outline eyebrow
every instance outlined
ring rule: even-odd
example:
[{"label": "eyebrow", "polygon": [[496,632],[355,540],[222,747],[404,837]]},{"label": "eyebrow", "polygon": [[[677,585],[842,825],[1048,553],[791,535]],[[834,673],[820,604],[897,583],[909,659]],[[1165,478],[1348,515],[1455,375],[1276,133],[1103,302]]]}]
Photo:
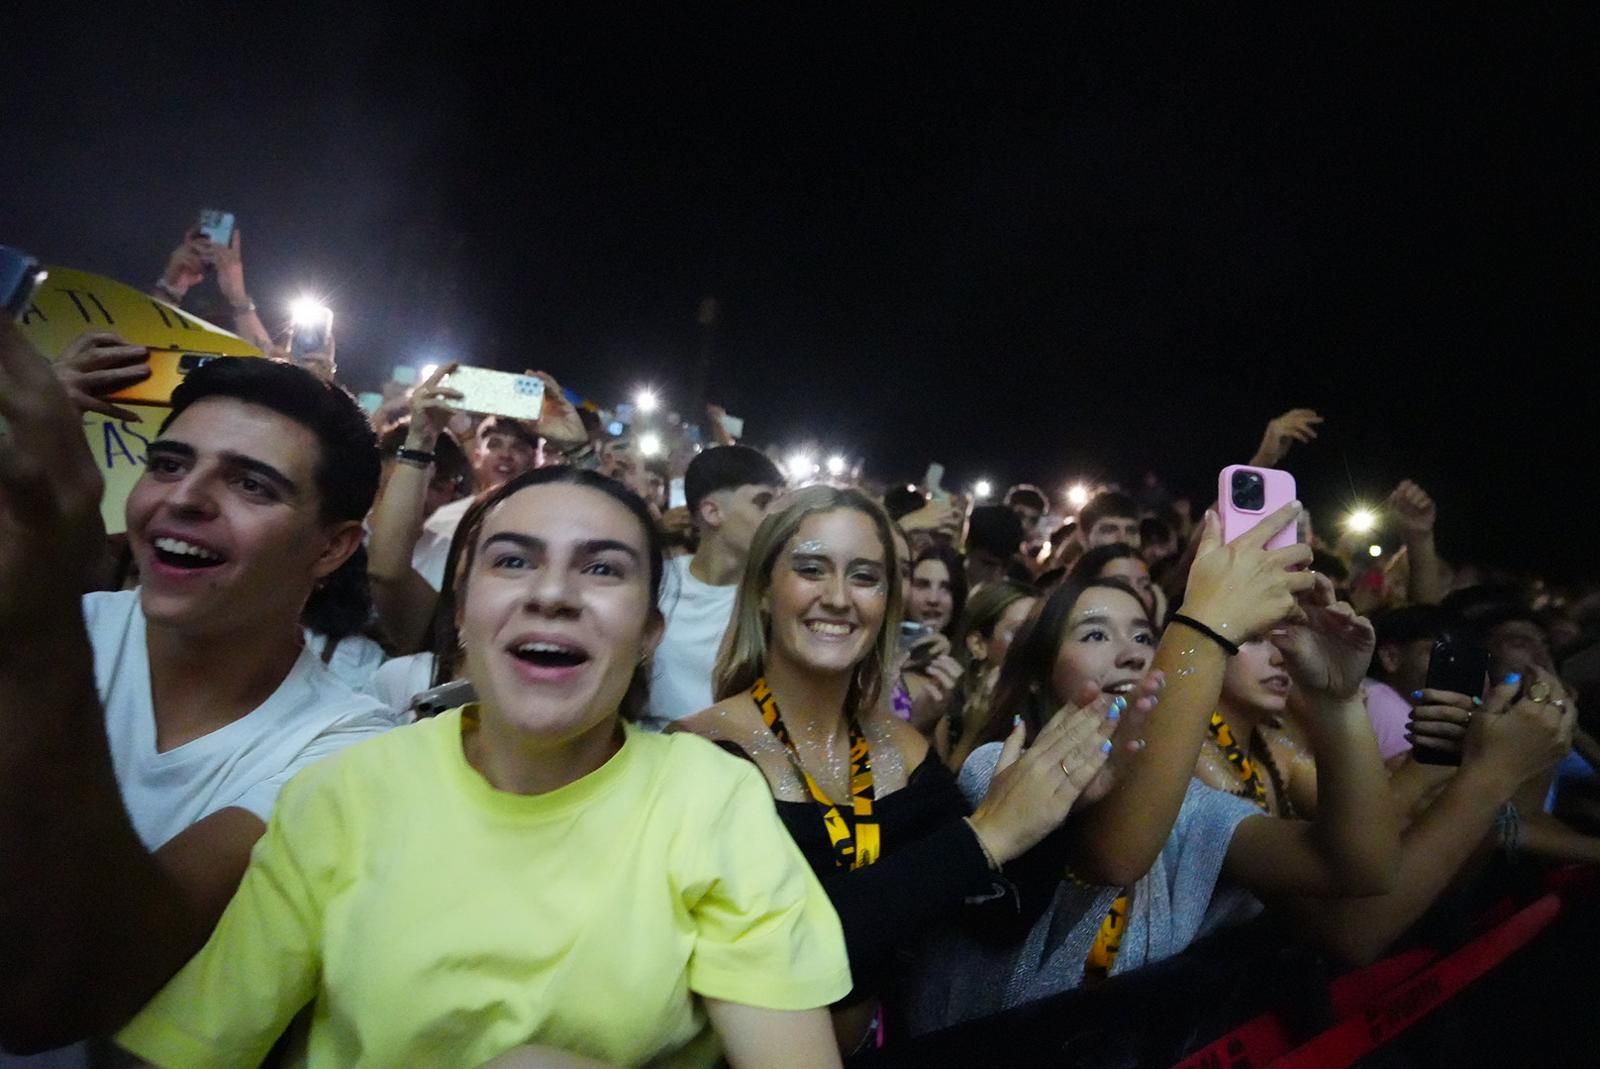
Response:
[{"label": "eyebrow", "polygon": [[[641,555],[635,548],[624,542],[613,539],[593,539],[577,542],[576,547],[580,555],[591,555],[604,552],[622,552],[637,564],[641,559]],[[543,539],[514,532],[500,532],[485,538],[484,549],[496,542],[507,543],[526,550],[544,552],[549,544]]]},{"label": "eyebrow", "polygon": [[[222,451],[218,455],[222,462],[229,466],[246,470],[258,475],[275,485],[279,491],[289,498],[297,498],[301,490],[294,481],[274,466],[247,455],[231,451]],[[147,447],[147,456],[170,456],[192,461],[198,456],[197,451],[186,443],[168,440],[157,440]]]},{"label": "eyebrow", "polygon": [[[828,563],[832,563],[834,559],[826,554],[818,553],[806,553],[795,551],[790,554],[791,561],[816,561]],[[857,557],[847,562],[846,567],[853,567],[863,565],[882,569],[887,567],[883,561],[862,557]]]}]

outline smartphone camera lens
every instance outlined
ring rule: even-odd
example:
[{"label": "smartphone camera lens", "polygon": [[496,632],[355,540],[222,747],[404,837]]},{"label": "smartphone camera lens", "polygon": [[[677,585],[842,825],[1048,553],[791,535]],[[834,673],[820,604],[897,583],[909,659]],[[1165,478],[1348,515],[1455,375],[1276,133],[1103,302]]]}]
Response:
[{"label": "smartphone camera lens", "polygon": [[1234,507],[1248,511],[1261,511],[1265,504],[1265,494],[1263,477],[1256,471],[1245,470],[1233,472],[1231,486]]}]

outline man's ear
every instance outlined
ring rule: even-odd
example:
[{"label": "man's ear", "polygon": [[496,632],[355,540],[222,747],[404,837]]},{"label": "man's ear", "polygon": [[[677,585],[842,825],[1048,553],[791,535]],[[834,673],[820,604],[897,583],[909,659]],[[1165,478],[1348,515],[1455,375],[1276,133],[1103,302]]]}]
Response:
[{"label": "man's ear", "polygon": [[364,536],[364,529],[361,521],[351,520],[335,524],[328,532],[323,550],[316,562],[313,572],[314,578],[320,580],[330,575],[345,563],[361,544]]},{"label": "man's ear", "polygon": [[723,521],[723,517],[720,505],[713,495],[708,494],[700,502],[696,518],[704,528],[714,530],[720,528]]}]

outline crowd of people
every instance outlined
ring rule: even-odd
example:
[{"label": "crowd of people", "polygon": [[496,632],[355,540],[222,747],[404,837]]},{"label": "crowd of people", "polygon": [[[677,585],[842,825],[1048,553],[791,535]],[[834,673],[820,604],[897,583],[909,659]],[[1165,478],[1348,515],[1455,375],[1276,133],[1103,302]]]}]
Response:
[{"label": "crowd of people", "polygon": [[[1215,511],[1172,499],[1154,478],[1071,505],[1027,483],[986,504],[930,486],[874,484],[858,471],[797,473],[714,425],[711,442],[646,456],[636,435],[594,417],[548,375],[536,420],[460,412],[447,364],[366,410],[340,384],[333,348],[292,355],[266,330],[247,292],[239,250],[188,234],[153,292],[173,304],[213,272],[235,329],[270,357],[213,359],[183,378],[126,505],[126,534],[107,538],[82,413],[127,414],[107,396],[150,374],[141,346],[104,332],[40,355],[11,321],[0,322],[0,897],[0,1064],[83,1065],[116,1052],[156,1066],[351,1065],[814,1067],[1134,971],[1259,917],[1338,963],[1367,963],[1402,941],[1437,902],[1506,865],[1600,862],[1600,750],[1578,717],[1600,656],[1600,596],[1487,576],[1439,557],[1434,501],[1408,480],[1384,504],[1405,549],[1379,562],[1290,502],[1230,539]],[[1278,468],[1319,433],[1316,413],[1298,409],[1270,421],[1251,467]],[[1481,687],[1446,691],[1428,682],[1435,645],[1444,639],[1488,652]]]}]

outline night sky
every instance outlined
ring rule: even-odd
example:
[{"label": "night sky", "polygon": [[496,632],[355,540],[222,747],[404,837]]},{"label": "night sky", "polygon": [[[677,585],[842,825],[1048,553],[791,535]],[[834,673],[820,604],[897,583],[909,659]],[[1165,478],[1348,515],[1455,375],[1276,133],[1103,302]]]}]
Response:
[{"label": "night sky", "polygon": [[798,15],[705,8],[661,20],[623,9],[582,22],[500,20],[478,11],[414,23],[377,4],[299,10],[285,3],[224,23],[215,5],[164,4],[124,18],[34,4],[1,26],[0,242],[146,286],[202,205],[238,213],[251,291],[274,327],[300,287],[326,292],[336,312],[342,375],[371,389],[392,364],[451,357],[507,368],[540,367],[603,403],[646,380],[686,403],[702,296],[722,302],[711,390],[759,445],[813,438],[865,457],[872,474],[913,479],[938,458],[957,482],[1033,480],[1055,491],[1080,474],[1132,481],[1150,467],[1203,505],[1221,466],[1248,458],[1268,417],[1299,404],[1326,415],[1323,438],[1288,462],[1325,527],[1340,509],[1413,476],[1439,498],[1446,555],[1588,574],[1593,486],[1596,38],[1581,22],[1472,21],[1462,13],[1189,6],[1164,13],[889,15],[847,7]]}]

